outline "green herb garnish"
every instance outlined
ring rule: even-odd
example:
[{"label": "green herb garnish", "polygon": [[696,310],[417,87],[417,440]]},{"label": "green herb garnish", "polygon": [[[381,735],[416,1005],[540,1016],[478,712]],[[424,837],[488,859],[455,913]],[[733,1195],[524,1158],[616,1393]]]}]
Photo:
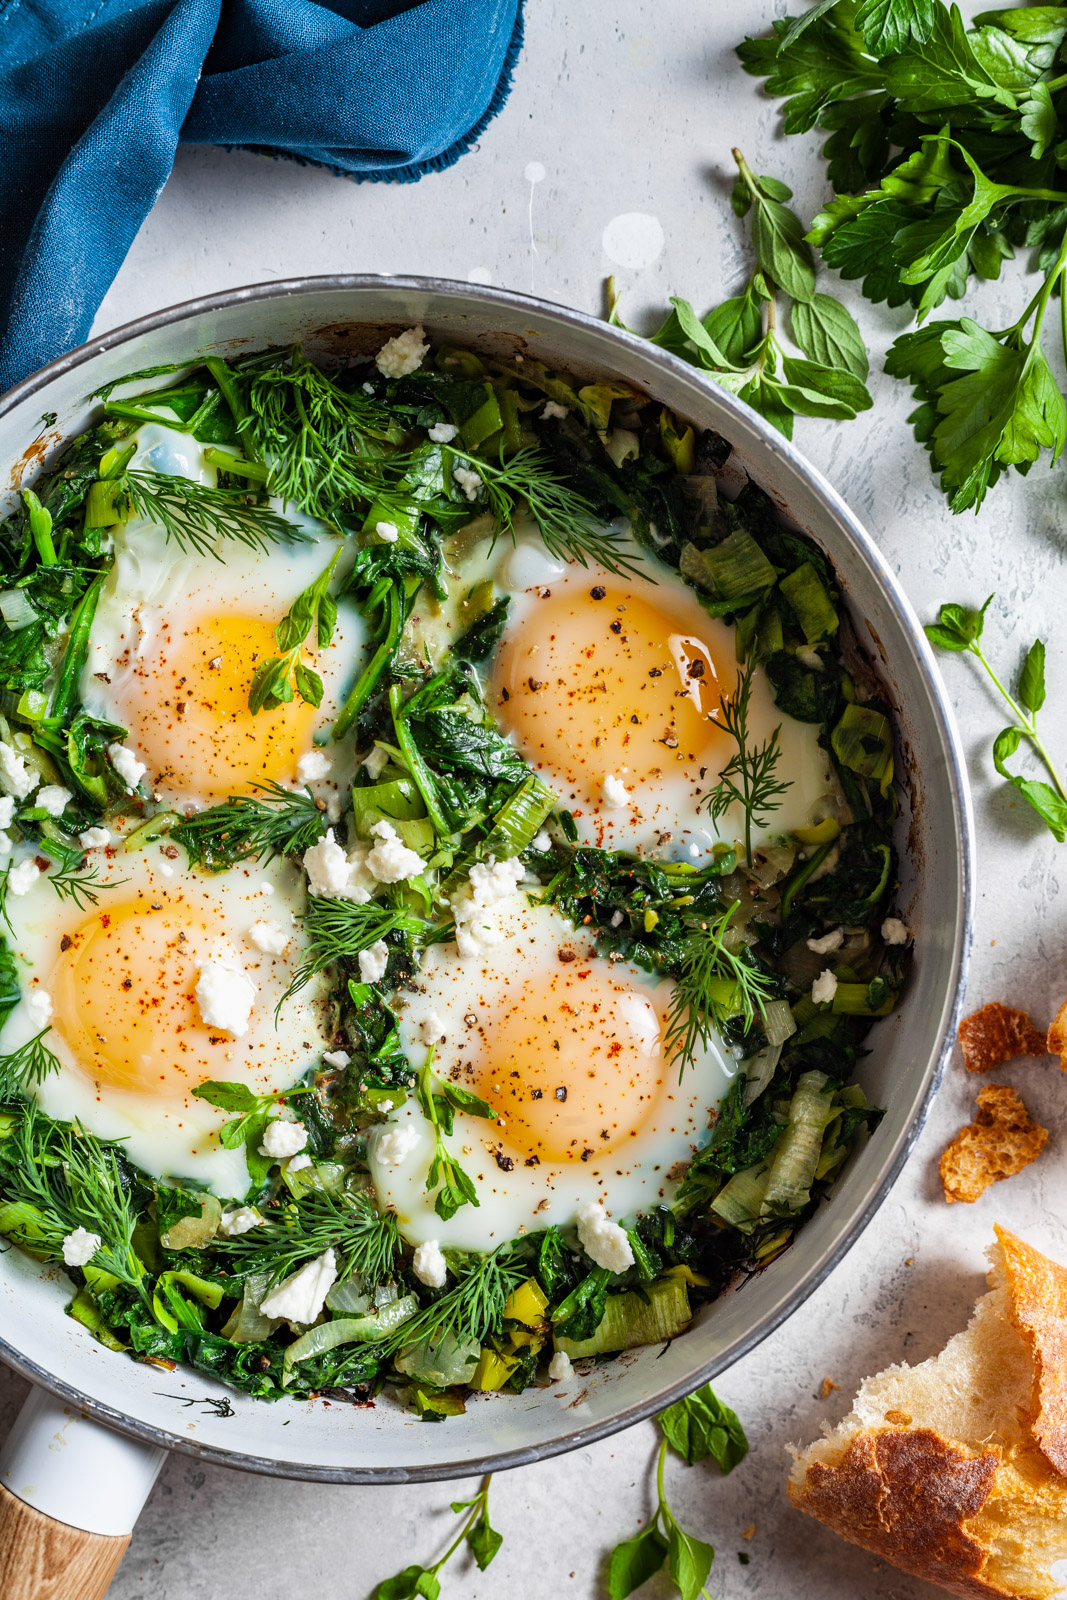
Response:
[{"label": "green herb garnish", "polygon": [[502,1535],[489,1524],[488,1498],[492,1474],[484,1479],[481,1490],[469,1501],[451,1503],[451,1510],[458,1515],[465,1513],[459,1533],[441,1558],[430,1567],[411,1565],[393,1577],[383,1580],[375,1590],[373,1600],[437,1600],[441,1590],[438,1574],[462,1544],[466,1544],[479,1569],[484,1572],[496,1555],[503,1541]]},{"label": "green herb garnish", "polygon": [[715,1032],[721,1031],[732,1017],[741,1016],[747,1029],[752,1026],[759,1003],[774,996],[778,980],[755,965],[732,922],[741,902],[735,901],[716,917],[689,924],[667,1020],[665,1047],[668,1059],[679,1061],[679,1077],[700,1049],[707,1049]]},{"label": "green herb garnish", "polygon": [[272,1283],[290,1275],[307,1262],[333,1248],[337,1259],[340,1282],[354,1276],[370,1287],[389,1282],[399,1254],[400,1242],[395,1214],[389,1211],[379,1214],[370,1195],[363,1192],[334,1194],[324,1190],[310,1190],[299,1199],[267,1214],[267,1222],[233,1238],[216,1238],[214,1244],[241,1273],[268,1272]]},{"label": "green herb garnish", "polygon": [[294,691],[307,703],[317,707],[321,704],[324,688],[321,677],[302,657],[302,647],[309,633],[314,629],[318,648],[325,649],[332,639],[337,617],[337,604],[327,589],[341,551],[339,547],[321,574],[299,594],[282,621],[275,627],[275,639],[281,655],[263,660],[256,668],[249,693],[249,709],[254,715],[261,710],[272,710],[294,699]]},{"label": "green herb garnish", "polygon": [[163,527],[167,539],[183,551],[223,559],[217,548],[218,541],[229,539],[265,554],[273,544],[306,542],[307,538],[293,523],[264,507],[250,505],[246,491],[213,488],[176,475],[130,470],[114,481],[117,501],[124,494],[133,513]]},{"label": "green herb garnish", "polygon": [[480,1205],[474,1183],[449,1152],[443,1140],[452,1135],[455,1110],[478,1117],[495,1120],[497,1115],[486,1102],[450,1080],[438,1078],[433,1071],[434,1050],[432,1046],[417,1081],[417,1094],[420,1107],[434,1133],[435,1145],[426,1180],[426,1193],[438,1190],[434,1209],[442,1219],[449,1220],[464,1204]]},{"label": "green herb garnish", "polygon": [[247,859],[272,859],[279,855],[300,855],[322,838],[328,824],[310,790],[292,791],[274,782],[252,784],[254,795],[230,797],[226,802],[190,816],[170,831],[170,836],[187,850],[191,864],[219,872]]},{"label": "green herb garnish", "polygon": [[781,754],[779,739],[780,724],[759,747],[751,747],[748,738],[748,714],[755,666],[750,662],[740,672],[734,693],[720,701],[722,716],[721,725],[738,746],[736,752],[721,768],[718,782],[700,803],[707,806],[716,824],[733,804],[740,805],[744,815],[745,854],[747,862],[752,860],[752,830],[766,826],[771,812],[780,808],[781,798],[791,785],[789,780],[781,781],[776,776]]},{"label": "green herb garnish", "polygon": [[51,1029],[46,1027],[13,1051],[0,1056],[0,1100],[12,1100],[24,1095],[31,1086],[39,1084],[50,1074],[60,1070],[60,1061],[43,1041]]}]

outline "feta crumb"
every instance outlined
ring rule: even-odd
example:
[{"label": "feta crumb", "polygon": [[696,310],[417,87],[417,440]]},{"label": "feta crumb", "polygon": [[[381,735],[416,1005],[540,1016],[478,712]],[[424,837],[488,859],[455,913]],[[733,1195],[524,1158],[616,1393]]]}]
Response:
[{"label": "feta crumb", "polygon": [[482,477],[475,469],[454,465],[452,471],[453,480],[463,491],[467,499],[472,502],[477,499],[482,483]]},{"label": "feta crumb", "polygon": [[40,782],[40,774],[29,768],[23,758],[13,746],[0,739],[0,782],[13,797],[19,800],[25,799]]},{"label": "feta crumb", "polygon": [[24,1003],[27,1019],[34,1031],[38,1032],[49,1024],[53,1015],[53,1003],[50,993],[41,987],[32,988],[26,995]]},{"label": "feta crumb", "polygon": [[891,917],[884,920],[881,926],[881,936],[886,945],[903,945],[907,943],[911,936],[909,927],[899,918]]},{"label": "feta crumb", "polygon": [[602,781],[602,793],[604,801],[608,806],[617,808],[628,806],[629,798],[623,782],[613,774],[606,774]]},{"label": "feta crumb", "polygon": [[306,1146],[308,1137],[305,1126],[300,1122],[277,1118],[267,1124],[259,1150],[260,1155],[280,1160],[296,1155]]},{"label": "feta crumb", "polygon": [[624,913],[620,910],[616,910],[613,914],[609,925],[613,928],[617,928],[623,924],[624,920]]},{"label": "feta crumb", "polygon": [[806,947],[814,953],[822,955],[838,950],[842,946],[844,939],[843,929],[839,927],[818,938],[810,938],[806,940]]},{"label": "feta crumb", "polygon": [[567,1382],[574,1378],[574,1369],[570,1358],[565,1351],[556,1351],[549,1364],[548,1375],[553,1382]]},{"label": "feta crumb", "polygon": [[447,421],[432,425],[428,430],[428,438],[435,443],[447,444],[454,440],[458,431],[457,427]]},{"label": "feta crumb", "polygon": [[447,1274],[447,1263],[437,1240],[431,1240],[417,1246],[414,1252],[412,1269],[416,1278],[428,1287],[439,1288],[444,1286]]},{"label": "feta crumb", "polygon": [[7,891],[16,896],[22,896],[28,893],[41,875],[41,870],[34,859],[29,858],[12,867],[9,871],[7,879]]},{"label": "feta crumb", "polygon": [[332,763],[328,755],[320,749],[313,748],[301,756],[298,763],[297,772],[299,780],[303,783],[309,783],[322,779],[331,771]]},{"label": "feta crumb", "polygon": [[391,544],[397,541],[399,537],[399,531],[395,523],[381,519],[375,526],[375,533],[380,541]]},{"label": "feta crumb", "polygon": [[0,830],[5,830],[12,824],[15,808],[15,798],[10,795],[5,795],[0,798]]},{"label": "feta crumb", "polygon": [[218,1231],[225,1237],[235,1237],[245,1234],[253,1228],[264,1224],[266,1220],[255,1207],[241,1206],[225,1211],[220,1220]]},{"label": "feta crumb", "polygon": [[237,1038],[243,1037],[248,1030],[249,1019],[257,996],[257,985],[244,969],[237,951],[228,943],[220,943],[200,965],[198,979],[194,992],[203,1023],[209,1027],[219,1028]]},{"label": "feta crumb", "polygon": [[378,370],[387,378],[398,378],[416,371],[421,365],[429,348],[423,327],[417,325],[388,340],[379,351],[375,359]]},{"label": "feta crumb", "polygon": [[802,664],[812,670],[822,672],[824,668],[824,662],[818,651],[808,646],[800,646],[796,652],[796,657]]},{"label": "feta crumb", "polygon": [[424,863],[421,857],[403,843],[390,822],[383,818],[373,825],[371,832],[377,842],[366,858],[366,868],[381,883],[392,883],[412,880],[424,871]]},{"label": "feta crumb", "polygon": [[321,1313],[328,1293],[337,1278],[337,1265],[335,1253],[332,1247],[283,1281],[261,1302],[260,1309],[263,1315],[306,1325],[314,1323]]},{"label": "feta crumb", "polygon": [[59,818],[73,797],[72,791],[60,785],[47,785],[39,788],[35,797],[35,805],[40,806],[53,818]]},{"label": "feta crumb", "polygon": [[321,840],[304,852],[302,863],[309,880],[309,892],[318,897],[347,899],[357,903],[365,903],[371,898],[370,889],[373,882],[365,871],[367,854],[365,847],[359,847],[348,856],[343,849],[334,839],[333,831],[330,827]]},{"label": "feta crumb", "polygon": [[313,1164],[311,1156],[305,1152],[299,1152],[288,1159],[286,1163],[286,1170],[289,1172],[296,1172],[308,1168]]},{"label": "feta crumb", "polygon": [[390,758],[388,750],[376,743],[370,752],[363,760],[363,764],[371,780],[377,780],[388,763]]},{"label": "feta crumb", "polygon": [[137,758],[136,753],[124,745],[113,743],[108,748],[108,754],[115,771],[124,783],[128,793],[132,794],[146,771],[146,765]]},{"label": "feta crumb", "polygon": [[70,1267],[83,1267],[88,1264],[103,1242],[100,1235],[79,1226],[63,1239],[62,1250],[64,1263]]},{"label": "feta crumb", "polygon": [[541,420],[557,419],[562,420],[566,419],[568,415],[568,407],[553,401],[548,401],[540,413]]},{"label": "feta crumb", "polygon": [[351,1057],[347,1051],[342,1049],[323,1053],[323,1060],[326,1065],[339,1069],[346,1067],[350,1063]]},{"label": "feta crumb", "polygon": [[373,396],[375,392],[374,386],[369,382],[364,382],[362,385],[363,392],[369,396]]},{"label": "feta crumb", "polygon": [[541,852],[546,852],[552,847],[552,842],[551,837],[546,829],[541,829],[531,842],[531,848]]},{"label": "feta crumb", "polygon": [[609,1220],[599,1201],[592,1200],[582,1205],[577,1214],[577,1228],[579,1241],[586,1253],[596,1265],[614,1273],[623,1272],[634,1263],[633,1250],[624,1228]]},{"label": "feta crumb", "polygon": [[91,827],[79,834],[79,842],[85,850],[106,847],[110,842],[110,831],[104,827]]},{"label": "feta crumb", "polygon": [[447,1030],[447,1025],[436,1012],[432,1011],[421,1021],[419,1030],[422,1042],[428,1045],[432,1044],[440,1040]]},{"label": "feta crumb", "polygon": [[268,955],[279,955],[285,950],[290,941],[290,933],[281,922],[270,920],[256,920],[247,931],[246,937],[256,950]]},{"label": "feta crumb", "polygon": [[811,1000],[818,1004],[832,1001],[838,988],[838,981],[831,969],[825,969],[815,980],[812,986],[811,993]]},{"label": "feta crumb", "polygon": [[453,898],[452,909],[456,932],[457,950],[461,958],[479,955],[499,942],[501,936],[499,912],[514,899],[525,874],[524,865],[518,857],[498,862],[490,858],[486,863],[475,863],[470,869],[467,896]]},{"label": "feta crumb", "polygon": [[382,1164],[395,1166],[401,1164],[419,1143],[419,1132],[411,1122],[397,1125],[390,1125],[378,1137],[374,1152],[376,1159]]},{"label": "feta crumb", "polygon": [[389,948],[384,939],[379,939],[376,943],[359,952],[358,960],[361,979],[364,983],[373,984],[379,982],[386,972],[389,956]]}]

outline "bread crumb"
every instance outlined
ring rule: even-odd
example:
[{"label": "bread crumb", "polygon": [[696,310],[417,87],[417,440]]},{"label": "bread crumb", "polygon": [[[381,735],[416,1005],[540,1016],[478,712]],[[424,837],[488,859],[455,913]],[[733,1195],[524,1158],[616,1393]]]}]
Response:
[{"label": "bread crumb", "polygon": [[1065,1000],[1049,1028],[1047,1038],[1047,1053],[1059,1055],[1061,1068],[1067,1072],[1067,1000]]},{"label": "bread crumb", "polygon": [[834,1391],[840,1389],[840,1385],[834,1381],[828,1376],[823,1379],[820,1391],[820,1398],[825,1399]]},{"label": "bread crumb", "polygon": [[967,1071],[983,1073],[1020,1056],[1042,1056],[1048,1053],[1050,1047],[1045,1035],[1034,1026],[1026,1012],[1008,1007],[997,1000],[986,1005],[959,1023],[958,1035]]},{"label": "bread crumb", "polygon": [[756,1524],[754,1520],[747,1528],[742,1531],[742,1539],[750,1540],[754,1537],[756,1530]]},{"label": "bread crumb", "polygon": [[889,1423],[895,1426],[906,1427],[910,1427],[913,1420],[912,1415],[907,1411],[896,1409],[889,1409],[884,1414],[884,1420]]},{"label": "bread crumb", "polygon": [[978,1114],[974,1122],[961,1130],[949,1144],[940,1159],[939,1170],[947,1202],[973,1203],[994,1182],[1014,1175],[1035,1160],[1048,1141],[1048,1130],[1031,1120],[1024,1103],[1013,1087],[990,1084],[980,1090],[977,1097]]}]

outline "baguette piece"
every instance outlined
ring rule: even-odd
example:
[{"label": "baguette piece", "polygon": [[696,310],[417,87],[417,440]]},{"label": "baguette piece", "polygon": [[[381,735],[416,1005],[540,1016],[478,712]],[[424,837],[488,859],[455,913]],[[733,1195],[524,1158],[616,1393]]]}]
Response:
[{"label": "baguette piece", "polygon": [[896,1567],[968,1600],[1043,1600],[1062,1591],[1046,1568],[1067,1557],[1067,1271],[1012,1234],[997,1227],[987,1294],[978,1301],[968,1328],[951,1339],[941,1354],[914,1367],[894,1365],[863,1383],[849,1417],[805,1450],[796,1450],[787,1490],[794,1505]]}]

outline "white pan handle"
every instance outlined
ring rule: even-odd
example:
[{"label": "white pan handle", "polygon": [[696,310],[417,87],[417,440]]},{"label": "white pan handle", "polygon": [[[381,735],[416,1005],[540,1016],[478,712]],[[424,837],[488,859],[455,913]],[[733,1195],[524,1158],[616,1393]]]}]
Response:
[{"label": "white pan handle", "polygon": [[38,1388],[32,1389],[0,1453],[0,1595],[5,1600],[102,1600],[128,1546],[132,1529],[165,1459],[166,1451],[117,1434]]}]

